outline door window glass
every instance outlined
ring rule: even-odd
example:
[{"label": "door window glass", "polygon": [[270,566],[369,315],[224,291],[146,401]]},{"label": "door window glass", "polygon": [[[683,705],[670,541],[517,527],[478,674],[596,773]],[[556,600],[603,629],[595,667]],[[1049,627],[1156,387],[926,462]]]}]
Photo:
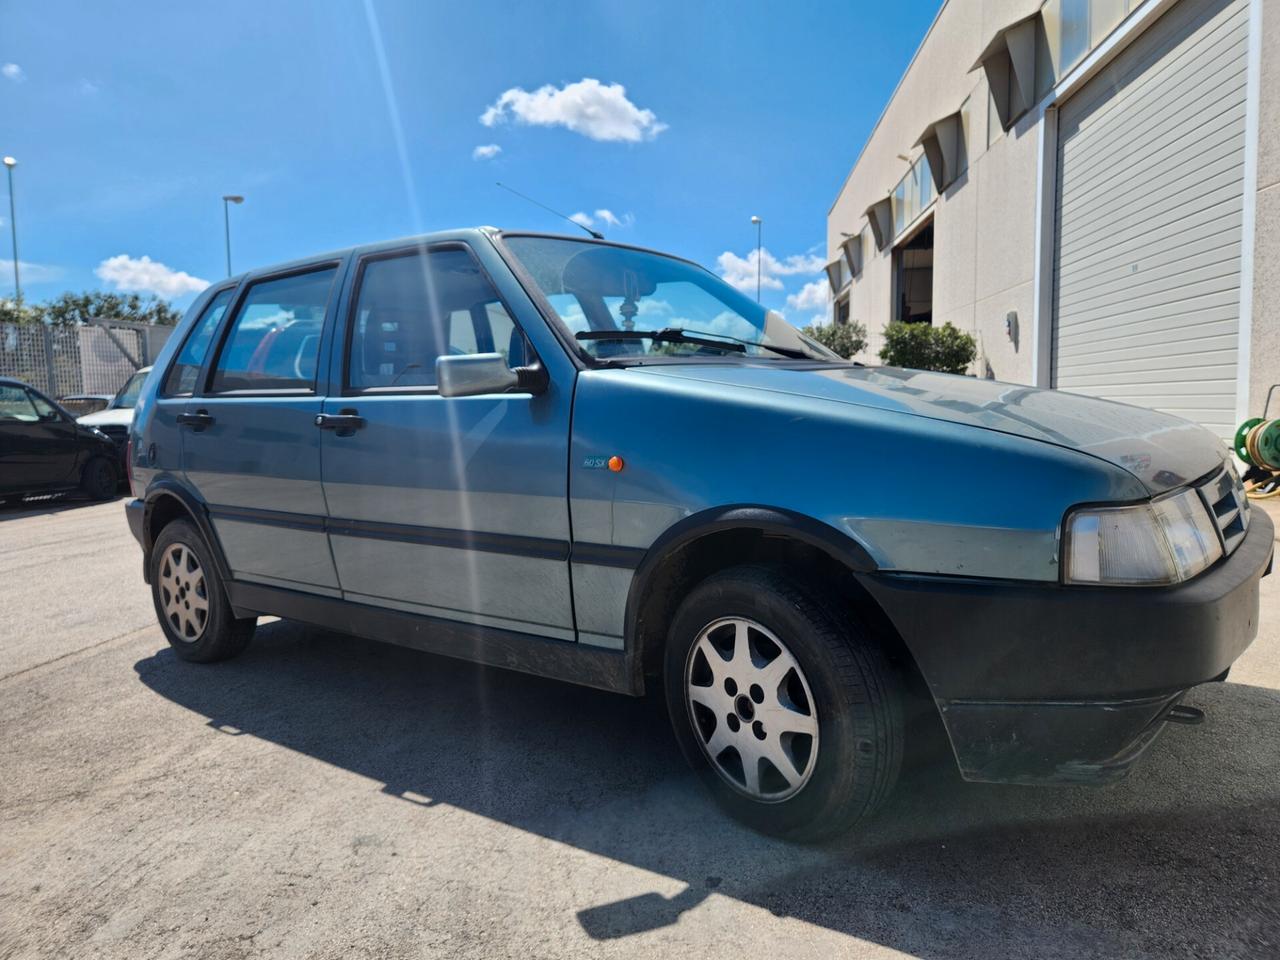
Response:
[{"label": "door window glass", "polygon": [[218,359],[212,385],[213,392],[245,390],[313,389],[324,316],[336,268],[259,282],[250,287],[233,322]]},{"label": "door window glass", "polygon": [[0,421],[34,422],[38,420],[38,414],[26,390],[15,386],[0,385]]},{"label": "door window glass", "polygon": [[348,364],[348,386],[358,389],[433,387],[436,383],[436,361],[439,356],[497,352],[513,367],[526,363],[524,338],[494,288],[466,249],[444,249],[371,260],[364,265],[352,328]]},{"label": "door window glass", "polygon": [[57,420],[61,419],[58,410],[49,402],[39,395],[29,391],[29,396],[39,418],[43,420]]},{"label": "door window glass", "polygon": [[192,329],[165,381],[163,392],[167,395],[190,395],[194,390],[197,377],[206,357],[215,331],[231,301],[235,288],[229,288],[218,293],[209,304]]}]

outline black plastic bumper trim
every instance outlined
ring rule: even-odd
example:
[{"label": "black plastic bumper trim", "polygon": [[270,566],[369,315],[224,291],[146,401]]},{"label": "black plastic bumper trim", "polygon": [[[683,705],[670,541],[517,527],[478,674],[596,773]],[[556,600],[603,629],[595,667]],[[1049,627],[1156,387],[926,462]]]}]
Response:
[{"label": "black plastic bumper trim", "polygon": [[1152,696],[1183,690],[1221,675],[1251,643],[1258,629],[1259,581],[1271,564],[1275,528],[1264,512],[1254,510],[1248,535],[1234,553],[1209,571],[1181,585],[1161,588],[1093,587],[883,574],[862,575],[858,578],[880,604],[913,655],[936,700],[1047,700],[1092,701]]}]

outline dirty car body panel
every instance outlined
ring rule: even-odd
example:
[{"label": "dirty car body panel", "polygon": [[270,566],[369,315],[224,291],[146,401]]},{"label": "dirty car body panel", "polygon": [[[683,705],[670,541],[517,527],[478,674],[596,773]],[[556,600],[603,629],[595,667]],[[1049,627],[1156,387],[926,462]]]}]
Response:
[{"label": "dirty car body panel", "polygon": [[[289,423],[245,414],[241,437],[214,444],[216,429],[175,428],[161,375],[149,379],[133,427],[131,526],[147,552],[154,539],[153,518],[181,508],[209,533],[238,615],[276,614],[443,653],[634,694],[641,692],[663,630],[640,620],[658,574],[697,538],[734,528],[806,544],[840,563],[846,594],[874,603],[909,653],[947,729],[963,777],[988,781],[1102,783],[1123,775],[1164,726],[1188,688],[1222,676],[1257,633],[1258,581],[1271,568],[1272,524],[1239,497],[1240,536],[1206,569],[1182,582],[1158,586],[1079,585],[1063,576],[1065,523],[1080,505],[1144,505],[1188,491],[1235,489],[1224,446],[1204,429],[1172,416],[1084,397],[970,378],[849,364],[817,349],[805,357],[693,345],[637,352],[626,337],[607,349],[578,335],[640,321],[603,297],[594,317],[572,315],[521,237],[483,227],[361,248],[231,281],[237,304],[257,279],[326,262],[342,263],[325,315],[314,378],[303,396],[251,401],[305,409]],[[447,353],[499,351],[479,333],[503,315],[516,326],[506,358],[538,369],[542,386],[473,397],[445,396],[422,370],[399,382],[376,381],[380,365],[362,360],[372,382],[356,385],[351,374],[362,264],[419,251],[458,248],[473,258],[465,281],[492,285],[488,314],[470,310],[475,332]],[[211,393],[214,348],[180,409],[214,413],[249,401]],[[166,371],[214,292],[198,300],[156,364]],[[307,491],[268,482],[273,473],[294,478],[302,463],[309,470]],[[353,417],[350,431],[313,427],[326,417]],[[280,552],[287,537],[307,541],[301,553]],[[946,483],[916,481],[919,462]],[[297,572],[307,558],[324,566],[323,575]],[[235,308],[219,321],[217,339],[234,320]],[[573,240],[585,249],[617,246]],[[778,322],[760,310],[759,327]]]}]

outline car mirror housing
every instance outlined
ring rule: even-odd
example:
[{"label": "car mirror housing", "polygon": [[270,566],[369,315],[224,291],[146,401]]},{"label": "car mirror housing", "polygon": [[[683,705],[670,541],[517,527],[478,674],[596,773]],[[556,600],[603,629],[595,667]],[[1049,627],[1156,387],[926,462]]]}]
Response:
[{"label": "car mirror housing", "polygon": [[502,355],[498,353],[440,356],[436,362],[436,376],[439,394],[445,397],[460,397],[512,392],[540,393],[546,388],[546,375],[540,365],[511,369]]}]

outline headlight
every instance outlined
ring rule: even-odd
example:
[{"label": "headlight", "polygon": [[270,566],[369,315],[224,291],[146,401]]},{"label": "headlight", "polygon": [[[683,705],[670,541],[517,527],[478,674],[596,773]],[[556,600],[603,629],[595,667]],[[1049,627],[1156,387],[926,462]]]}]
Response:
[{"label": "headlight", "polygon": [[1222,548],[1214,525],[1197,492],[1191,489],[1144,504],[1119,507],[1086,507],[1071,512],[1065,521],[1064,555],[1064,578],[1067,583],[1086,584],[1148,585],[1178,583],[1194,577],[1222,556]]}]

